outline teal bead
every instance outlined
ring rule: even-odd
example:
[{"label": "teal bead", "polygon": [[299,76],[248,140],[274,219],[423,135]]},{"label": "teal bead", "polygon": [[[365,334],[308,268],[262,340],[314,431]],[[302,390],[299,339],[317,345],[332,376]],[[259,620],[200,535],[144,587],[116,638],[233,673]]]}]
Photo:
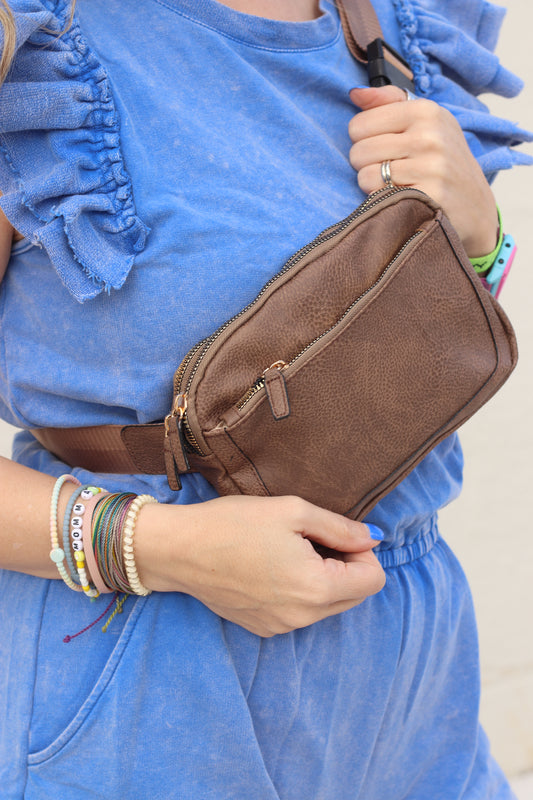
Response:
[{"label": "teal bead", "polygon": [[50,553],[50,559],[55,563],[61,563],[65,558],[65,554],[62,548],[54,548]]}]

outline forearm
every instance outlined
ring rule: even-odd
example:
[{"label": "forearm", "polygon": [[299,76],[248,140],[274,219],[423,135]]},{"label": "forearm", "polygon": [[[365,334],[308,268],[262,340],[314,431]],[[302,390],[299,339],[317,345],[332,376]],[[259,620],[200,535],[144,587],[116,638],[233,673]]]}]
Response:
[{"label": "forearm", "polygon": [[[104,563],[97,533],[99,524],[108,528],[113,542],[104,546],[106,550],[120,554],[115,558],[127,560],[125,545],[131,537],[138,576],[143,587],[149,590],[185,592],[199,599],[216,613],[262,636],[268,636],[301,627],[354,606],[381,589],[384,583],[384,573],[371,550],[381,538],[379,532],[296,498],[227,497],[187,506],[155,504],[142,505],[130,532],[122,522],[117,526],[90,510],[98,497],[104,502],[129,502],[127,495],[97,495],[87,503],[86,516],[92,519],[91,536],[83,537],[83,550],[93,547],[98,571]],[[58,569],[50,558],[50,503],[55,483],[53,478],[4,459],[0,459],[0,479],[5,498],[0,519],[0,567],[45,578],[59,579]],[[59,543],[69,499],[76,488],[68,481],[61,488],[57,514]],[[322,558],[313,547],[311,540],[338,554],[333,558]],[[102,581],[110,591],[125,591],[116,581],[116,570],[110,582]],[[130,592],[144,594],[130,580]],[[86,560],[89,573],[85,581],[91,584],[90,563]],[[123,575],[125,565],[118,565]]]},{"label": "forearm", "polygon": [[[0,482],[3,498],[0,514],[0,567],[48,578],[59,578],[56,568],[49,558],[50,548],[49,522],[50,500],[54,484],[54,478],[18,464],[5,458],[0,458]],[[60,518],[65,509],[71,486],[64,486],[60,495],[59,512]]]},{"label": "forearm", "polygon": [[[0,456],[0,483],[2,487],[3,501],[0,514],[0,567],[50,579],[60,579],[57,568],[50,558],[51,543],[50,534],[50,507],[55,478],[24,466]],[[158,565],[165,562],[165,544],[171,539],[175,566],[179,542],[187,542],[186,530],[182,530],[181,537],[172,536],[180,510],[174,507],[157,506],[150,508],[143,508],[138,520],[139,531],[136,541],[139,547],[138,561],[152,577],[152,581],[159,584],[153,588],[177,588],[175,581],[172,587],[157,581],[154,576],[158,573]],[[61,531],[68,500],[75,488],[69,481],[63,485],[60,492],[57,512],[58,526]]]}]

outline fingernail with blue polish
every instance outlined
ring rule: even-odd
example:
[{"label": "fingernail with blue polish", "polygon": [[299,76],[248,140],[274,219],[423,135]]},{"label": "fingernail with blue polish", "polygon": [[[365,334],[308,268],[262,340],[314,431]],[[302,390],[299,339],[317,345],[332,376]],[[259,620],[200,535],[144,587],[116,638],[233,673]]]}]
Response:
[{"label": "fingernail with blue polish", "polygon": [[383,541],[384,537],[384,533],[381,529],[374,525],[370,523],[366,523],[369,530],[370,536],[373,540],[379,541]]}]

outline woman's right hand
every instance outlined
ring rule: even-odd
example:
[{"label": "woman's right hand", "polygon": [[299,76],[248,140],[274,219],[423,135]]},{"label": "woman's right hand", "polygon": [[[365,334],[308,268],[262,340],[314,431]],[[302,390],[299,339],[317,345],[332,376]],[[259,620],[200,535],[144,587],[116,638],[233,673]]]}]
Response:
[{"label": "woman's right hand", "polygon": [[[196,597],[214,612],[258,635],[266,637],[304,627],[328,616],[350,609],[383,588],[386,576],[372,550],[379,542],[371,538],[368,527],[294,497],[273,498],[229,496],[190,506],[146,505],[139,516],[135,537],[136,560],[142,582],[149,588],[160,591],[181,591]],[[334,557],[321,557],[310,542],[335,551]]]}]

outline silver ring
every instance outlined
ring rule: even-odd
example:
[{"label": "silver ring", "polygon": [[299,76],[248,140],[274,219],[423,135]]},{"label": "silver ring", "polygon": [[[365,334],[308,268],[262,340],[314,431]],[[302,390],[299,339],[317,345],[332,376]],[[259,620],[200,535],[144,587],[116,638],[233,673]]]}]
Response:
[{"label": "silver ring", "polygon": [[381,176],[386,188],[393,188],[395,184],[393,183],[391,175],[391,163],[389,159],[381,163]]},{"label": "silver ring", "polygon": [[405,92],[407,101],[416,100],[417,98],[409,89],[405,88],[403,88],[404,93]]}]

